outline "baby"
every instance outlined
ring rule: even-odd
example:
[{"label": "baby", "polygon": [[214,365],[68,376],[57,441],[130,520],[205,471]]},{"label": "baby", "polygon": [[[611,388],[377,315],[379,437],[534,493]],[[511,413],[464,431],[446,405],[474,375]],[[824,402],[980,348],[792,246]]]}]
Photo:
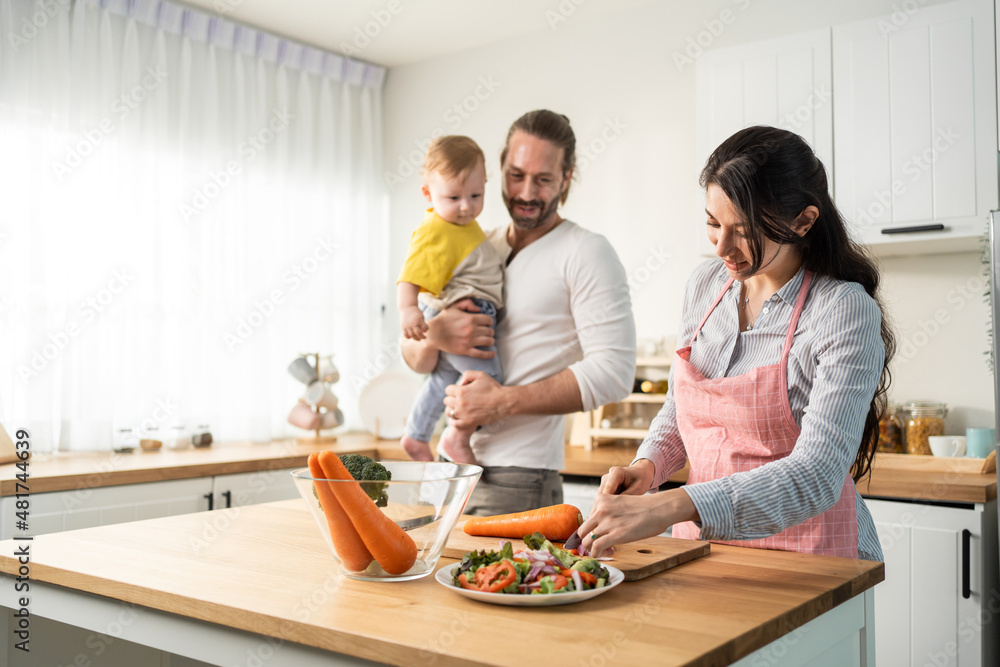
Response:
[{"label": "baby", "polygon": [[[473,140],[464,136],[443,136],[432,141],[425,157],[423,195],[432,205],[422,222],[412,234],[408,254],[397,283],[397,303],[403,332],[408,339],[422,340],[428,328],[426,321],[459,300],[471,298],[483,314],[492,316],[495,328],[498,310],[502,307],[503,263],[474,218],[482,211],[486,178],[484,154]],[[499,358],[481,359],[441,352],[436,367],[423,386],[410,413],[401,443],[412,460],[432,461],[429,442],[434,427],[444,409],[443,402],[447,386],[456,383],[466,370],[481,370],[502,382]],[[440,447],[443,454],[457,463],[476,463],[469,443],[473,431],[455,429],[454,436],[442,441]],[[482,349],[496,351],[494,346]]]}]

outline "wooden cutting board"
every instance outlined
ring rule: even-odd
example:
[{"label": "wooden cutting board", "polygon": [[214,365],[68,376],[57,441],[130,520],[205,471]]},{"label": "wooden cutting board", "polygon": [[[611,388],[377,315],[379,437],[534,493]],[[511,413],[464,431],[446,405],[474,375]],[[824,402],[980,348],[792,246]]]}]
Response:
[{"label": "wooden cutting board", "polygon": [[[634,581],[642,579],[706,555],[710,553],[710,543],[701,541],[670,538],[657,536],[622,545],[616,546],[612,560],[604,562],[624,572],[624,581]],[[464,533],[461,522],[452,531],[442,555],[449,558],[461,559],[467,552],[475,550],[498,550],[500,538],[471,536]],[[519,540],[512,540],[516,549],[524,543]]]}]

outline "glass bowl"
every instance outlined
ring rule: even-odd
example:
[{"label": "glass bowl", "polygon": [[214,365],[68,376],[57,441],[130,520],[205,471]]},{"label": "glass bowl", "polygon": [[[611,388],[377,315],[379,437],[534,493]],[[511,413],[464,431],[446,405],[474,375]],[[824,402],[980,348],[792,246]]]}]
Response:
[{"label": "glass bowl", "polygon": [[328,523],[315,492],[314,482],[326,482],[332,484],[362,484],[358,481],[320,480],[312,477],[308,467],[291,472],[295,483],[325,541],[347,576],[357,579],[373,581],[405,581],[423,577],[432,573],[445,546],[447,540],[482,473],[481,466],[457,464],[448,462],[411,462],[379,461],[391,472],[391,481],[385,483],[385,503],[381,510],[409,534],[417,546],[417,557],[413,567],[401,574],[386,573],[375,560],[363,571],[353,571],[347,568],[337,553],[331,538]]}]

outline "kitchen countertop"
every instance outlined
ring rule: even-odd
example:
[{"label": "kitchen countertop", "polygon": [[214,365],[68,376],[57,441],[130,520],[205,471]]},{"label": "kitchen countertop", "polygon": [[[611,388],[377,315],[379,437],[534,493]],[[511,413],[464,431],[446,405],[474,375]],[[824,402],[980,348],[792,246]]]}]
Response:
[{"label": "kitchen countertop", "polygon": [[[360,582],[343,577],[303,502],[295,500],[37,536],[31,543],[32,596],[42,596],[45,584],[55,584],[51,594],[89,594],[87,599],[120,601],[203,622],[204,633],[233,628],[329,651],[394,664],[521,665],[543,646],[563,664],[590,664],[603,647],[613,651],[613,664],[722,665],[750,654],[847,602],[842,609],[857,609],[855,598],[884,579],[883,563],[716,545],[706,556],[641,581],[626,583],[582,604],[546,608],[499,607],[468,600],[444,588],[431,577],[400,583]],[[201,535],[208,517],[224,512],[231,519],[210,545],[197,554],[190,548],[191,535]],[[17,575],[16,541],[0,542],[0,572]],[[786,645],[776,644],[784,653],[798,643],[798,632]],[[810,644],[822,637],[808,634]]]},{"label": "kitchen countertop", "polygon": [[[369,433],[349,433],[338,437],[335,441],[290,440],[280,440],[264,443],[242,442],[214,443],[209,447],[180,450],[137,451],[130,453],[94,452],[77,452],[33,455],[29,461],[29,479],[32,493],[37,493],[201,477],[306,466],[309,453],[329,449],[341,453],[359,453],[381,458],[406,458],[397,441],[377,440]],[[17,469],[14,463],[0,465],[0,496],[15,495]]]},{"label": "kitchen countertop", "polygon": [[[997,473],[982,474],[962,471],[935,469],[928,465],[926,470],[914,465],[916,459],[927,459],[930,463],[930,457],[915,457],[903,457],[904,465],[898,457],[884,457],[881,461],[877,456],[871,475],[861,480],[856,486],[863,497],[892,499],[923,500],[938,502],[984,503],[997,498]],[[566,445],[566,473],[583,476],[600,476],[610,465],[627,466],[633,459],[638,446],[628,444],[624,445],[602,445],[589,451],[581,447]],[[673,475],[669,481],[679,483],[687,482],[687,467]]]},{"label": "kitchen countertop", "polygon": [[[335,441],[284,440],[267,443],[216,443],[209,447],[174,451],[115,453],[64,453],[35,455],[30,460],[29,469],[31,492],[38,493],[177,479],[182,479],[306,466],[309,453],[330,448],[339,453],[360,453],[386,459],[407,459],[397,440],[379,440],[367,433],[340,434]],[[857,485],[862,496],[945,502],[983,503],[997,498],[997,478],[995,474],[987,474],[907,468],[898,470],[891,465],[877,463],[871,475]],[[564,475],[599,478],[612,466],[628,466],[638,447],[632,443],[602,445],[591,450],[567,444]],[[12,464],[0,465],[0,496],[15,495],[17,468]],[[672,482],[683,483],[687,478],[685,468],[670,478]]]}]

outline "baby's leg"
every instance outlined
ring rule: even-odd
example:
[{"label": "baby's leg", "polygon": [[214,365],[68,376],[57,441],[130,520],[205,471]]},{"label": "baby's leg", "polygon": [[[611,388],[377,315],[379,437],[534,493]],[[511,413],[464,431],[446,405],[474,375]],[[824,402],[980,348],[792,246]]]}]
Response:
[{"label": "baby's leg", "polygon": [[433,455],[429,443],[434,428],[444,409],[443,403],[446,387],[458,380],[459,374],[442,355],[434,371],[427,379],[421,389],[408,417],[405,429],[405,434],[401,440],[401,445],[411,459],[419,461],[433,461]]},{"label": "baby's leg", "polygon": [[401,439],[401,444],[408,456],[415,461],[433,461],[433,456],[429,443],[420,441],[413,438],[408,435],[404,435]]},{"label": "baby's leg", "polygon": [[465,464],[477,464],[476,458],[470,446],[471,435],[475,432],[475,428],[469,429],[462,429],[449,425],[442,434],[437,448],[448,458],[456,463]]}]

